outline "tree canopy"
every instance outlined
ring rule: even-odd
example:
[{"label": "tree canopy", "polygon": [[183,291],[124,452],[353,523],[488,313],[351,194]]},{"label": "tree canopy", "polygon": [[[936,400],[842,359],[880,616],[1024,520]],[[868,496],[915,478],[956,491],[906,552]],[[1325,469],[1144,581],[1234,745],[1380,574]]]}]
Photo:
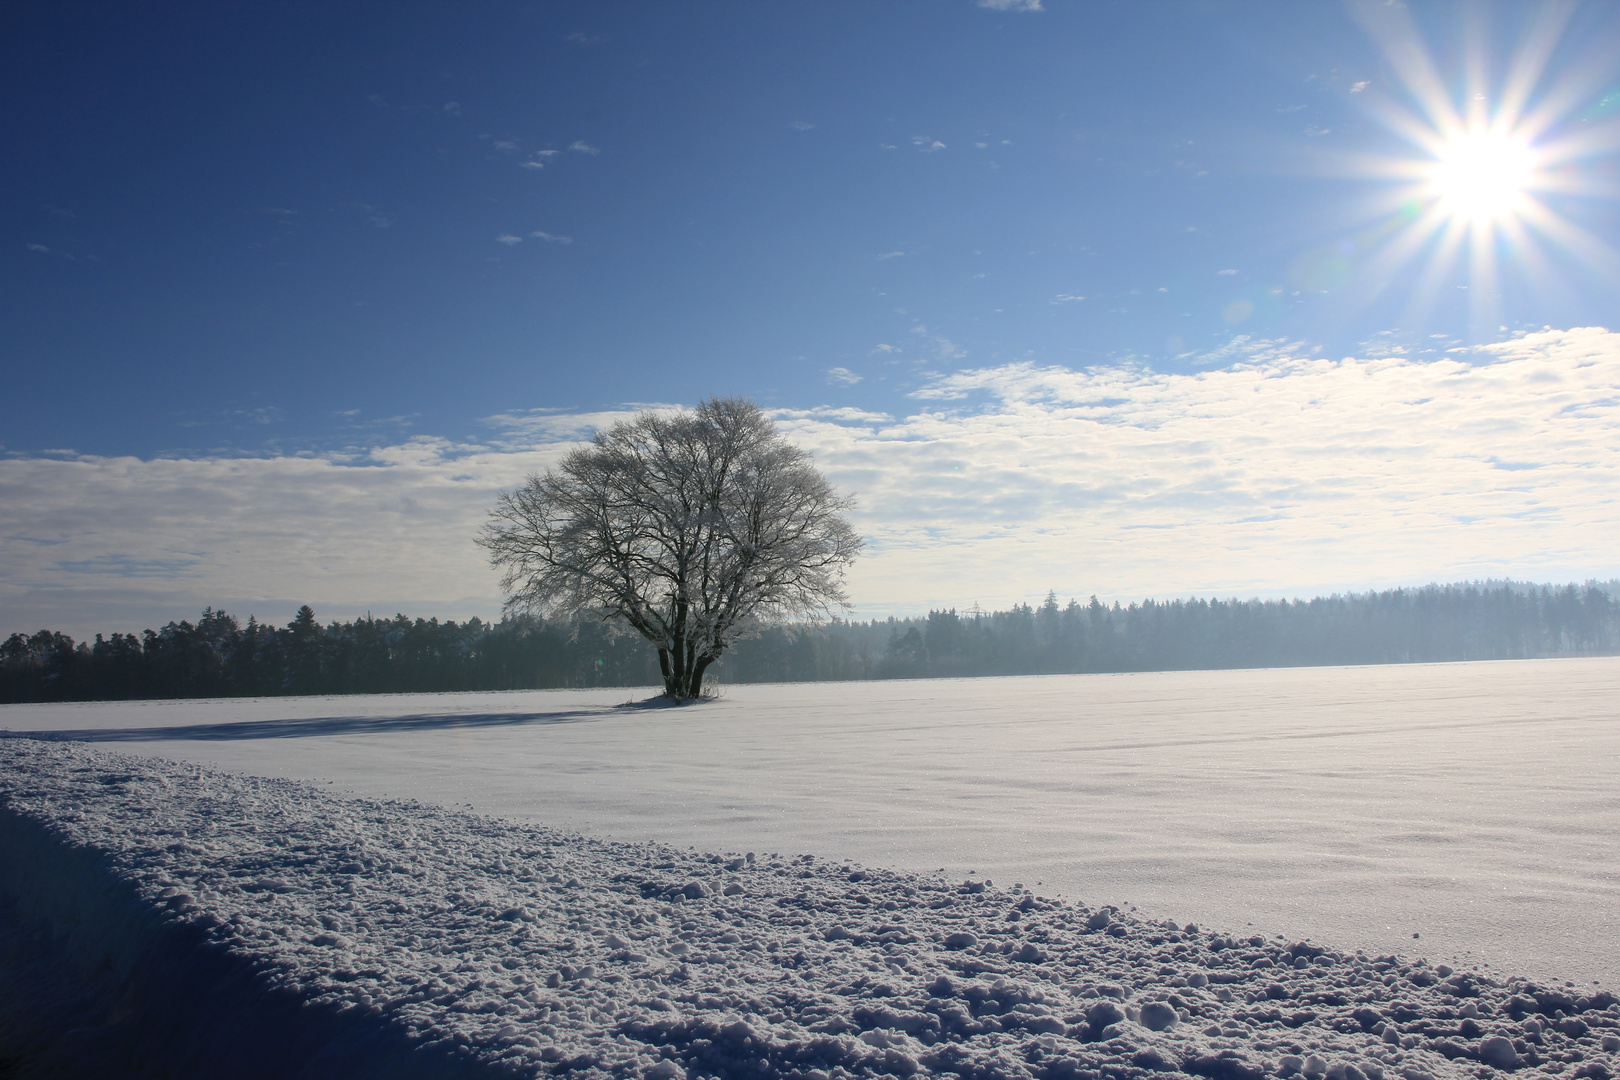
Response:
[{"label": "tree canopy", "polygon": [[642,413],[597,434],[591,444],[571,452],[558,466],[501,495],[479,540],[500,569],[509,607],[552,618],[595,617],[629,627],[656,646],[666,694],[680,700],[701,695],[705,671],[730,645],[767,625],[791,619],[813,620],[848,604],[842,577],[862,544],[844,516],[852,501],[837,494],[804,452],[780,434],[758,406],[742,398],[710,398],[691,411]]}]

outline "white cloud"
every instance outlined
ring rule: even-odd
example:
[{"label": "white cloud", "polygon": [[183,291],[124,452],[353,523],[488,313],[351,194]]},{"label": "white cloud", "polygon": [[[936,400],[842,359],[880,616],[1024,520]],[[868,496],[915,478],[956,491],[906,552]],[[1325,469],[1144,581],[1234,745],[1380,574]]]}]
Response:
[{"label": "white cloud", "polygon": [[905,252],[896,250],[880,254],[876,256],[878,261],[885,261],[894,258],[903,256]]},{"label": "white cloud", "polygon": [[[851,409],[776,410],[776,421],[857,504],[856,523],[870,543],[850,582],[861,615],[980,601],[991,606],[1056,588],[1061,596],[1298,593],[1503,575],[1555,581],[1620,575],[1620,335],[1596,329],[1537,333],[1460,358],[1300,359],[1281,344],[1252,341],[1249,361],[1191,374],[1005,365],[936,376],[916,393],[917,412],[897,417]],[[48,626],[72,633],[137,629],[216,605],[283,621],[305,600],[325,619],[373,611],[464,617],[497,613],[496,578],[471,540],[498,491],[551,463],[592,430],[628,415],[631,406],[600,413],[521,411],[489,419],[497,438],[475,445],[428,438],[322,456],[148,461],[69,454],[0,460],[0,604],[10,631]]]},{"label": "white cloud", "polygon": [[855,385],[862,381],[864,377],[840,365],[826,370],[826,379],[829,384],[846,387]]},{"label": "white cloud", "polygon": [[1055,304],[1064,304],[1084,301],[1087,298],[1083,295],[1071,294],[1058,294],[1049,302]]},{"label": "white cloud", "polygon": [[788,125],[794,130],[803,131],[812,130],[816,125],[805,121],[795,120]]},{"label": "white cloud", "polygon": [[571,244],[574,242],[571,237],[553,234],[542,231],[534,231],[530,235],[545,242],[563,245]]},{"label": "white cloud", "polygon": [[902,349],[893,345],[880,343],[868,352],[868,355],[887,355],[901,353]]},{"label": "white cloud", "polygon": [[12,630],[60,626],[81,639],[93,632],[138,630],[174,618],[194,618],[206,603],[283,622],[306,599],[327,617],[398,610],[494,616],[499,597],[466,533],[488,508],[495,491],[554,459],[555,452],[502,453],[420,440],[366,454],[250,459],[152,460],[79,456],[64,460],[33,458],[0,462],[0,485],[10,521],[1,540],[0,605]]},{"label": "white cloud", "polygon": [[511,234],[504,234],[495,238],[495,242],[508,246],[512,246],[522,242],[522,238]]},{"label": "white cloud", "polygon": [[31,242],[26,244],[26,249],[33,252],[40,253],[49,253],[51,249],[47,246],[40,244]]},{"label": "white cloud", "polygon": [[569,149],[578,152],[593,156],[597,155],[601,152],[599,148],[590,145],[581,140],[575,142],[570,145]]},{"label": "white cloud", "polygon": [[1042,0],[977,0],[977,5],[982,8],[993,10],[1004,11],[1039,12],[1043,10]]},{"label": "white cloud", "polygon": [[1236,269],[1223,269],[1217,272],[1217,276],[1233,276],[1240,272]]},{"label": "white cloud", "polygon": [[1353,83],[1349,89],[1349,93],[1356,94],[1364,91],[1370,85],[1369,81],[1364,80]]},{"label": "white cloud", "polygon": [[1016,365],[943,375],[916,396],[942,407],[860,435],[801,427],[796,431],[845,485],[862,492],[868,532],[881,520],[874,558],[856,572],[856,595],[872,605],[921,595],[945,603],[937,583],[959,575],[962,595],[1034,595],[1046,590],[1123,595],[1325,589],[1502,575],[1560,580],[1613,576],[1620,566],[1610,538],[1620,524],[1620,335],[1585,330],[1534,335],[1493,348],[1475,361],[1277,359],[1185,376],[1108,368],[1083,371]]},{"label": "white cloud", "polygon": [[934,152],[945,149],[946,145],[942,142],[927,136],[914,136],[911,141],[914,146],[925,152]]},{"label": "white cloud", "polygon": [[817,406],[811,409],[775,409],[767,410],[767,414],[773,421],[782,422],[792,420],[820,420],[846,424],[871,424],[892,422],[894,418],[889,414],[869,411],[854,407]]},{"label": "white cloud", "polygon": [[1313,351],[1305,342],[1280,338],[1257,338],[1247,334],[1237,334],[1222,346],[1196,356],[1192,361],[1201,366],[1225,366],[1236,362],[1261,363],[1311,355]]},{"label": "white cloud", "polygon": [[546,443],[587,440],[597,429],[607,427],[640,411],[648,409],[663,411],[678,409],[675,405],[664,403],[635,403],[616,410],[582,413],[546,408],[512,411],[485,418],[483,423],[499,432],[500,436],[494,441],[496,447],[507,450],[518,449]]}]

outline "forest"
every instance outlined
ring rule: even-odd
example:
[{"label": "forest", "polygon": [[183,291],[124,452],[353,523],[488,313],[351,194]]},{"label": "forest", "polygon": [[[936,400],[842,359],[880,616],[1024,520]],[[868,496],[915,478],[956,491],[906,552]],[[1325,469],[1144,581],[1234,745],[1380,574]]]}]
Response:
[{"label": "forest", "polygon": [[[930,611],[926,617],[831,621],[818,626],[772,626],[732,648],[710,672],[717,684],[1462,661],[1614,654],[1620,651],[1620,581],[1559,586],[1483,581],[1292,600],[1148,600],[1127,605],[1056,600],[997,611]],[[655,652],[644,640],[598,622],[556,623],[526,618],[456,622],[397,616],[321,624],[307,604],[283,627],[206,608],[198,620],[78,642],[59,632],[13,633],[0,647],[0,702],[22,702],[532,689],[597,686],[656,686],[660,681]]]}]

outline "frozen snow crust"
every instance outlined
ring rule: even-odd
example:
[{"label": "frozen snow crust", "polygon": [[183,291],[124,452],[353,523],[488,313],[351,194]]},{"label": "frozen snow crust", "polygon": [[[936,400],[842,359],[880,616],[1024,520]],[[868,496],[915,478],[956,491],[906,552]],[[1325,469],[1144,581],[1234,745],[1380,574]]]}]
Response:
[{"label": "frozen snow crust", "polygon": [[1298,1075],[1315,1080],[1424,1080],[1526,1070],[1608,1080],[1620,1047],[1620,1006],[1611,994],[1508,981],[1394,957],[1339,953],[1310,943],[1212,933],[1041,898],[1018,886],[962,883],[782,855],[713,854],[595,840],[418,803],[341,798],[306,783],[255,778],[68,743],[0,739],[1,1050],[16,1075],[450,1076],[795,1077],[1129,1078],[1176,1072],[1218,1080]]}]

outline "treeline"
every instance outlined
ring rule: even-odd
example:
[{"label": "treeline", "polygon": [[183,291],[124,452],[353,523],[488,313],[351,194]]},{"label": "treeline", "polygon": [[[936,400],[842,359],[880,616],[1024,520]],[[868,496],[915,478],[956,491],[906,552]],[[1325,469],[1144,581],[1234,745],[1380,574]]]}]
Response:
[{"label": "treeline", "polygon": [[1038,609],[1025,605],[981,616],[936,611],[915,625],[896,626],[875,674],[880,677],[1105,672],[1492,660],[1620,653],[1620,602],[1603,586],[1525,587],[1506,582],[1402,589],[1299,600],[1185,600],[1106,606],[1096,600],[1060,606],[1052,595]]},{"label": "treeline", "polygon": [[656,680],[656,661],[626,638],[613,638],[601,624],[570,626],[525,622],[488,623],[476,617],[462,623],[397,616],[321,625],[306,604],[284,628],[250,619],[244,625],[226,612],[206,609],[197,622],[179,621],[139,634],[97,635],[94,642],[78,643],[61,633],[12,634],[0,647],[0,702],[503,690],[596,685],[643,685]]},{"label": "treeline", "polygon": [[[1620,610],[1615,583],[1555,587],[1489,582],[1341,595],[1307,600],[1151,600],[1126,606],[1056,600],[994,612],[934,611],[925,618],[833,622],[815,629],[775,628],[739,644],[710,671],[722,683],[1036,674],[1482,660],[1620,653]],[[510,619],[498,623],[393,617],[322,625],[307,605],[284,628],[207,609],[199,620],[79,643],[54,631],[12,635],[0,647],[0,702],[532,689],[589,686],[651,686],[659,683],[655,654],[640,638],[614,634],[603,624]]]}]

